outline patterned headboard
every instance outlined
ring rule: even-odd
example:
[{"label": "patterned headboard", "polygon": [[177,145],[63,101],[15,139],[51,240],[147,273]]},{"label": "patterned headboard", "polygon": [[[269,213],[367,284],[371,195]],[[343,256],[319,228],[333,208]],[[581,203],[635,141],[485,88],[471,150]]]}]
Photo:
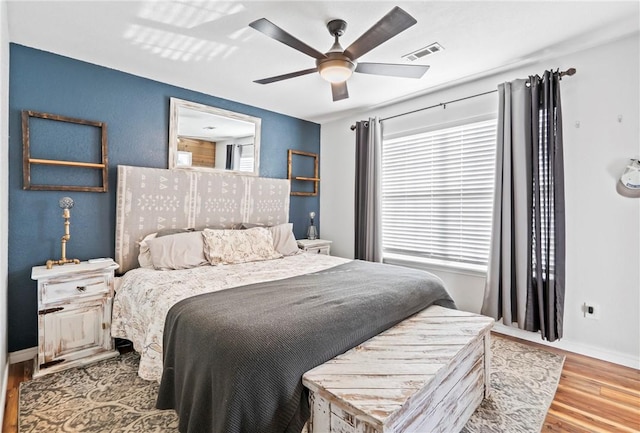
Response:
[{"label": "patterned headboard", "polygon": [[118,165],[115,249],[115,260],[120,266],[118,272],[123,273],[130,269],[138,267],[138,242],[147,235],[164,228],[181,228],[194,227],[199,229],[207,227],[230,228],[235,224],[244,222],[274,225],[289,222],[290,182],[286,179],[276,179],[199,171],[161,169]]}]

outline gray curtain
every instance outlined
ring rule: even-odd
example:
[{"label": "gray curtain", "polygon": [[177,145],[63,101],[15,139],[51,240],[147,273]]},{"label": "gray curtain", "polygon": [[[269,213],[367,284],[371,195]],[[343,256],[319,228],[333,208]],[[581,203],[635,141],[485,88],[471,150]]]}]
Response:
[{"label": "gray curtain", "polygon": [[226,158],[225,169],[234,170],[238,170],[240,167],[241,155],[243,150],[242,145],[234,144],[227,144],[226,147]]},{"label": "gray curtain", "polygon": [[354,257],[358,259],[376,262],[382,262],[381,198],[381,167],[382,127],[378,118],[371,118],[367,121],[360,121],[356,123],[356,168],[355,191],[355,242]]},{"label": "gray curtain", "polygon": [[533,76],[526,80],[518,80],[498,85],[499,104],[496,164],[495,195],[493,214],[492,240],[482,313],[503,321],[504,325],[515,326],[528,331],[540,332],[543,339],[554,341],[562,337],[565,283],[565,226],[563,149],[559,73],[547,71],[543,77]]}]

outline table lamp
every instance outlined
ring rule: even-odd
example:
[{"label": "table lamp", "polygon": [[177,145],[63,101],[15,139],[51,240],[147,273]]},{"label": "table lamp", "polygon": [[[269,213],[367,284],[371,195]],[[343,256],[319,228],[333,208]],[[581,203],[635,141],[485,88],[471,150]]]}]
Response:
[{"label": "table lamp", "polygon": [[70,238],[70,210],[74,205],[73,199],[69,197],[64,197],[59,200],[59,207],[63,209],[63,213],[62,216],[64,220],[64,234],[61,239],[61,258],[58,260],[47,260],[46,265],[46,269],[50,269],[55,265],[62,265],[69,263],[80,264],[80,259],[66,259],[66,245]]},{"label": "table lamp", "polygon": [[315,212],[310,212],[309,217],[310,215],[310,224],[307,231],[307,237],[309,240],[313,240],[317,239],[318,234],[317,233],[317,229],[315,225],[314,224]]}]

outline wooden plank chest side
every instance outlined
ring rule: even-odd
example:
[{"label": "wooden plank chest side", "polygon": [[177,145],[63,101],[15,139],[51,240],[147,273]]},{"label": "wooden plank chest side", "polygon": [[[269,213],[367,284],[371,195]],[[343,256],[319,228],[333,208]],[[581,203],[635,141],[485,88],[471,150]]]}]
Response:
[{"label": "wooden plank chest side", "polygon": [[458,432],[490,391],[489,381],[490,359],[490,330],[494,322],[492,318],[433,305],[360,345],[304,374],[303,383],[310,391],[311,415],[308,428],[309,433],[359,433]]}]

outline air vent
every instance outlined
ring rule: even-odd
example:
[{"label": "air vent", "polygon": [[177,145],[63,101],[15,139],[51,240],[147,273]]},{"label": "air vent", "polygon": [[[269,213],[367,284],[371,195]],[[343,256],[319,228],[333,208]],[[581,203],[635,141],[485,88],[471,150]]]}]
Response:
[{"label": "air vent", "polygon": [[444,50],[444,48],[438,43],[436,42],[410,53],[402,56],[402,58],[412,61],[414,61],[425,56]]}]

